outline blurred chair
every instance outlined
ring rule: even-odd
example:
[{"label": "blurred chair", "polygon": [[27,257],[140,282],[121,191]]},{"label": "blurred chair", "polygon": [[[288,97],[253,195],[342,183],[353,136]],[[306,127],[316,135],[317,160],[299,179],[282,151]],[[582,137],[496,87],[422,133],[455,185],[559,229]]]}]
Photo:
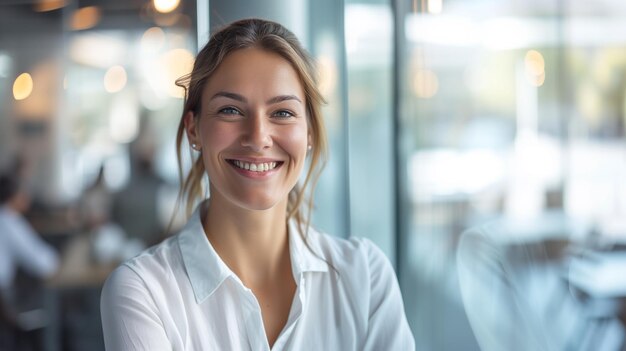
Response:
[{"label": "blurred chair", "polygon": [[624,317],[623,312],[626,308],[626,255],[626,251],[617,251],[613,250],[603,251],[587,248],[573,252],[565,276],[568,286],[572,293],[580,303],[582,312],[576,330],[569,341],[567,350],[626,350],[626,335],[624,331]]},{"label": "blurred chair", "polygon": [[470,229],[462,234],[457,251],[457,266],[464,307],[482,351],[524,351],[528,350],[563,351],[573,327],[573,322],[579,311],[577,304],[571,297],[560,276],[563,255],[572,237],[572,222],[565,215],[547,214],[529,221],[521,222],[504,218]]},{"label": "blurred chair", "polygon": [[7,351],[16,349],[16,336],[18,332],[17,323],[14,312],[9,310],[8,305],[5,301],[3,292],[0,288],[0,351]]},{"label": "blurred chair", "polygon": [[43,281],[23,271],[19,270],[16,276],[15,282],[10,289],[0,290],[0,351],[10,350],[13,351],[34,351],[43,349],[43,341],[42,334],[43,328],[47,327],[51,321],[45,307],[43,291]]}]

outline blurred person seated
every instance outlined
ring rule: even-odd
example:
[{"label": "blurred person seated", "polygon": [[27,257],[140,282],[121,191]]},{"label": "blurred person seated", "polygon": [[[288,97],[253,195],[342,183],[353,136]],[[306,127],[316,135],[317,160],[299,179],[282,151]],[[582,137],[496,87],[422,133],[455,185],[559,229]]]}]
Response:
[{"label": "blurred person seated", "polygon": [[20,182],[19,166],[10,171],[0,174],[0,289],[4,290],[10,288],[18,267],[23,268],[29,273],[42,278],[50,277],[55,273],[59,265],[58,253],[39,236],[22,215],[30,208],[30,196]]},{"label": "blurred person seated", "polygon": [[153,143],[155,138],[150,135],[149,129],[144,127],[137,139],[130,145],[131,167],[131,173],[130,182],[122,189],[113,195],[112,210],[112,221],[120,225],[129,238],[140,240],[145,246],[151,246],[160,242],[164,237],[164,230],[163,221],[159,217],[159,195],[167,184],[154,170],[154,156],[156,147]]},{"label": "blurred person seated", "polygon": [[30,197],[23,184],[22,165],[20,161],[16,161],[10,169],[0,173],[0,344],[11,345],[6,339],[12,336],[11,330],[18,331],[26,331],[42,327],[43,317],[39,312],[32,310],[27,313],[20,309],[18,300],[23,298],[16,293],[16,283],[17,272],[21,271],[38,280],[51,277],[57,270],[59,266],[59,258],[57,252],[41,238],[23,216],[30,206]]},{"label": "blurred person seated", "polygon": [[98,175],[93,184],[86,189],[81,200],[81,207],[84,230],[89,234],[91,248],[90,257],[93,262],[100,265],[118,264],[118,263],[134,256],[145,248],[144,243],[138,239],[132,238],[128,239],[124,229],[118,224],[111,220],[112,195],[106,184],[104,176],[105,171],[104,166],[101,166]]},{"label": "blurred person seated", "polygon": [[103,225],[109,220],[111,209],[112,194],[106,185],[104,177],[104,165],[102,165],[99,170],[95,180],[90,186],[85,189],[82,195],[80,208],[84,229],[88,231],[91,231]]}]

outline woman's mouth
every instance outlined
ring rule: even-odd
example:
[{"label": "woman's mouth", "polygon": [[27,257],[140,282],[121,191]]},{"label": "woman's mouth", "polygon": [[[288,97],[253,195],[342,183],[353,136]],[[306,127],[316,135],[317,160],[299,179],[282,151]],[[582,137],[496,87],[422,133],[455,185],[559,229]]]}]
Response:
[{"label": "woman's mouth", "polygon": [[281,161],[263,162],[259,163],[249,162],[238,160],[229,159],[228,162],[238,168],[249,171],[262,173],[263,172],[267,172],[279,167],[284,163]]}]

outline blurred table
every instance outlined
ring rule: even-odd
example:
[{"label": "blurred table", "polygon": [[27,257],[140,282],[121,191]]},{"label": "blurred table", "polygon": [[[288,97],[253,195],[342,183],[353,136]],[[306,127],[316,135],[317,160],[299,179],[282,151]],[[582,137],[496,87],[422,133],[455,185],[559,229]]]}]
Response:
[{"label": "blurred table", "polygon": [[62,254],[61,263],[58,273],[46,282],[47,288],[61,289],[81,287],[88,287],[101,286],[109,275],[119,263],[117,262],[102,264],[94,262],[91,258],[91,245],[88,236],[80,235],[72,239],[68,244]]},{"label": "blurred table", "polygon": [[573,258],[570,263],[568,275],[568,282],[583,292],[591,296],[598,298],[622,298],[626,297],[626,251],[612,251],[606,252],[590,251],[585,253],[580,257]]},{"label": "blurred table", "polygon": [[51,321],[44,331],[44,350],[55,351],[68,348],[72,350],[80,350],[84,349],[95,350],[103,349],[101,338],[101,330],[99,308],[99,297],[101,288],[109,274],[113,271],[118,264],[117,262],[102,264],[94,262],[91,253],[91,243],[88,235],[77,235],[71,238],[62,252],[60,268],[57,274],[45,283],[45,306]]},{"label": "blurred table", "polygon": [[590,227],[589,222],[571,217],[561,210],[549,210],[533,216],[519,218],[511,217],[504,215],[490,222],[484,226],[491,238],[504,245],[514,245],[538,242],[543,242],[547,240],[566,240],[572,242],[583,241],[588,234]]}]

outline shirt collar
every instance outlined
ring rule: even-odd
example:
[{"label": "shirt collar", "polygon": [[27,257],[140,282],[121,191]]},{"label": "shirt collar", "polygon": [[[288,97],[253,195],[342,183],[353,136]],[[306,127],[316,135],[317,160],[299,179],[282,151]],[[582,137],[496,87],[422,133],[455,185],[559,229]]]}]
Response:
[{"label": "shirt collar", "polygon": [[[185,226],[178,235],[178,242],[185,268],[193,290],[197,303],[201,303],[207,298],[229,277],[233,277],[237,281],[241,281],[221,259],[207,238],[202,223],[202,209],[207,202],[205,201],[198,206]],[[290,255],[294,277],[298,283],[300,274],[304,272],[328,272],[328,265],[319,246],[319,233],[310,228],[307,234],[307,241],[315,254],[307,247],[295,221],[289,220],[289,239]]]},{"label": "shirt collar", "polygon": [[178,236],[178,242],[182,257],[197,303],[201,303],[216,290],[219,285],[228,277],[234,274],[221,259],[210,243],[204,231],[201,219],[203,204],[200,204],[196,209],[189,219],[187,223]]},{"label": "shirt collar", "polygon": [[[309,226],[308,232],[302,233],[296,221],[292,219],[288,222],[289,228],[289,239],[290,255],[294,277],[298,281],[298,276],[304,272],[328,272],[328,264],[324,256],[319,244],[321,234]],[[305,240],[305,234],[306,236],[306,243]]]}]

